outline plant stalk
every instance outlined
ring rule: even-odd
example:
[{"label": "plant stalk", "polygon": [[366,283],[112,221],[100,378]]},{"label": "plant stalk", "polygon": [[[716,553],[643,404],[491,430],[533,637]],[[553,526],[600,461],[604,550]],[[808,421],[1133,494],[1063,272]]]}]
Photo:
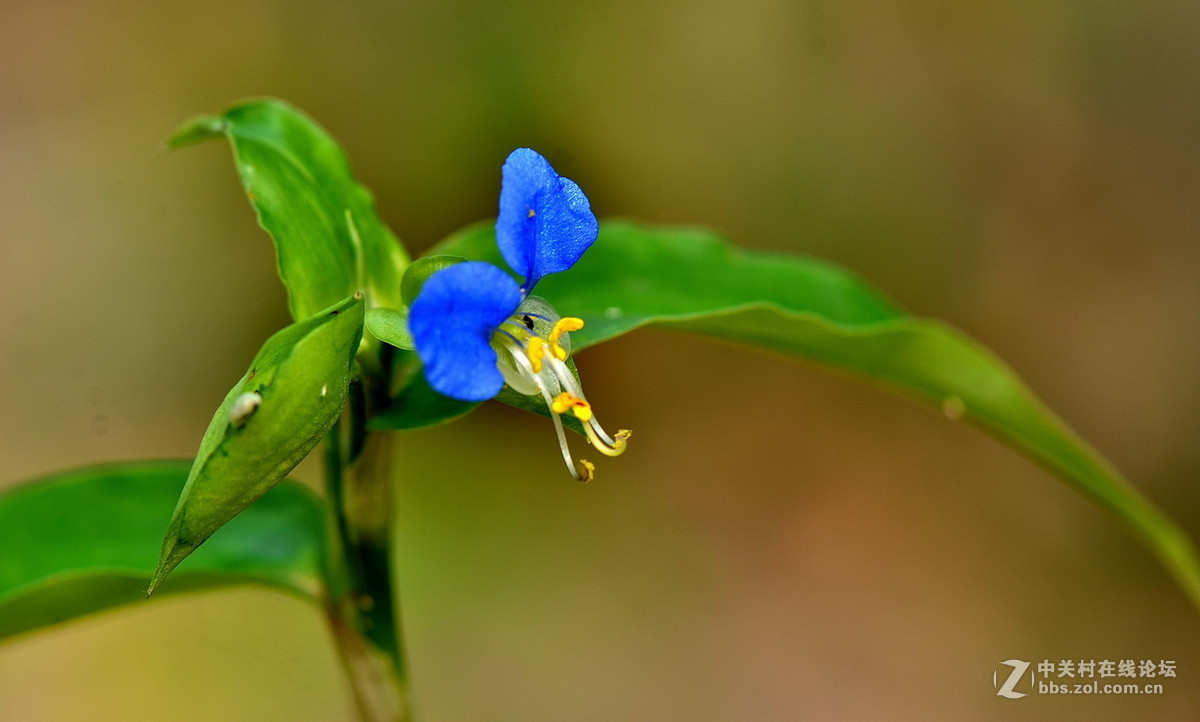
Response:
[{"label": "plant stalk", "polygon": [[353,384],[348,411],[330,433],[326,446],[326,484],[333,512],[337,548],[331,550],[331,587],[326,606],[327,618],[362,721],[366,722],[408,722],[412,719],[408,694],[407,673],[391,564],[394,517],[392,494],[397,434],[390,432],[366,432],[361,384]]}]

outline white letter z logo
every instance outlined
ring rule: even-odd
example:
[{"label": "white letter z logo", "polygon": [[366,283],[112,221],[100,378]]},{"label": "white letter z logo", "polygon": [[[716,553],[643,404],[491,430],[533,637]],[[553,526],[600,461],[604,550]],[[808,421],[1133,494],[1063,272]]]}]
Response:
[{"label": "white letter z logo", "polygon": [[[1025,661],[1014,659],[1003,661],[1002,664],[1007,665],[1013,668],[1007,679],[999,689],[997,695],[1012,699],[1018,699],[1027,695],[1024,693],[1014,691],[1014,687],[1024,674],[1031,664]],[[993,684],[997,687],[998,681],[996,671],[993,674]]]}]

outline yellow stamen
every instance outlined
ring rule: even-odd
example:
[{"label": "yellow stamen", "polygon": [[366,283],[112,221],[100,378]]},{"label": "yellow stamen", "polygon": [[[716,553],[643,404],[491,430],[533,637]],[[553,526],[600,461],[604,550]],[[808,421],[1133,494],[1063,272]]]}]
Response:
[{"label": "yellow stamen", "polygon": [[541,337],[532,336],[527,343],[526,350],[532,369],[534,373],[541,373],[543,366],[543,360],[545,352],[545,342]]},{"label": "yellow stamen", "polygon": [[582,319],[575,317],[564,317],[557,321],[550,332],[548,339],[553,355],[561,361],[565,361],[569,354],[559,343],[560,338],[563,333],[577,331],[584,327],[584,323]]},{"label": "yellow stamen", "polygon": [[590,404],[586,401],[574,396],[570,393],[564,391],[555,398],[551,407],[554,413],[559,414],[564,414],[569,410],[581,421],[586,422],[593,417],[593,413]]},{"label": "yellow stamen", "polygon": [[528,211],[527,216],[529,218],[534,218],[536,215],[536,211],[533,209],[531,207]]},{"label": "yellow stamen", "polygon": [[595,473],[595,467],[593,463],[584,459],[579,459],[576,464],[576,468],[579,481],[586,483],[594,479]]}]

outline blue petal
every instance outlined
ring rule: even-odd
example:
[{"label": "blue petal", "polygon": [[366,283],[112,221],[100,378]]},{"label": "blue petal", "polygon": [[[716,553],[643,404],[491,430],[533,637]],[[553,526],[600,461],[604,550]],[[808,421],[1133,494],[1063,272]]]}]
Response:
[{"label": "blue petal", "polygon": [[521,293],[515,281],[499,268],[485,262],[465,262],[444,269],[429,277],[409,310],[408,324],[417,352],[424,365],[424,373],[431,387],[446,396],[465,401],[482,401],[494,397],[503,387],[503,378],[497,367],[497,355],[489,343],[498,326],[513,313],[521,302]]},{"label": "blue petal", "polygon": [[585,194],[574,182],[557,174],[546,159],[531,149],[521,147],[510,154],[502,169],[502,185],[496,231],[497,242],[506,262],[525,279],[523,287],[527,292],[545,275],[566,270],[572,266],[595,240],[598,232],[598,224]]}]

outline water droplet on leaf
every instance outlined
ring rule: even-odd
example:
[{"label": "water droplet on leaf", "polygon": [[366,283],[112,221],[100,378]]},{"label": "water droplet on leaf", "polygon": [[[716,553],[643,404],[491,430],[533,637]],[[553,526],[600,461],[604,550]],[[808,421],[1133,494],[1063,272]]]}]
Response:
[{"label": "water droplet on leaf", "polygon": [[965,413],[966,409],[964,401],[960,397],[954,396],[950,396],[945,399],[942,404],[942,411],[947,417],[953,420],[958,420],[962,418]]}]

